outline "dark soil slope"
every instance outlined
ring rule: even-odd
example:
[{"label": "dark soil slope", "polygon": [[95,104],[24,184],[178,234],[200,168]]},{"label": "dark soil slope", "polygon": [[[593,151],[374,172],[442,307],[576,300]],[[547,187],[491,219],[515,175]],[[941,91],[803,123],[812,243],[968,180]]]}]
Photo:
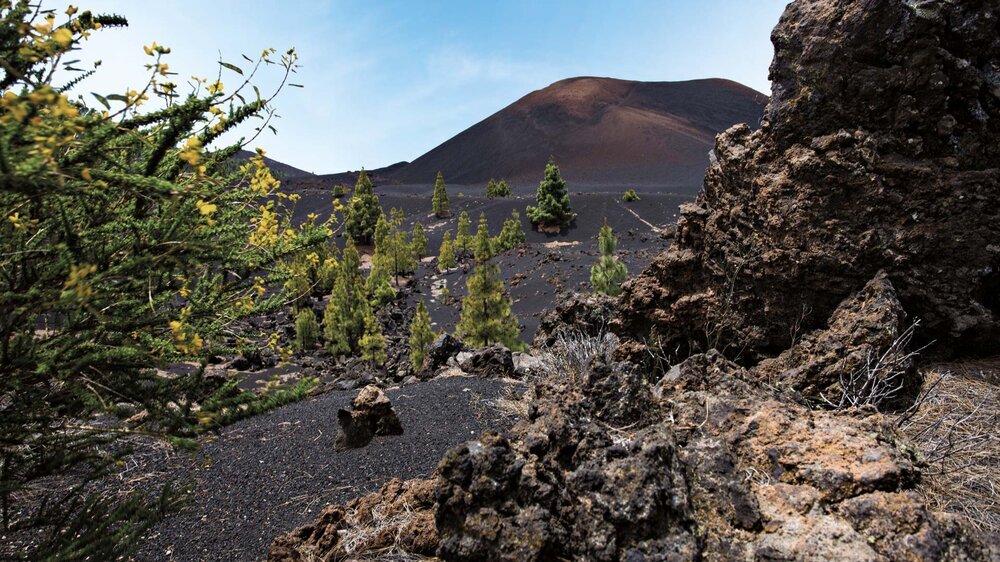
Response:
[{"label": "dark soil slope", "polygon": [[696,189],[700,184],[716,134],[739,122],[757,127],[767,98],[764,94],[728,80],[712,79],[683,82],[640,82],[603,78],[583,77],[563,80],[528,95],[468,129],[390,175],[403,183],[429,183],[441,170],[449,183],[468,184],[483,183],[492,177],[505,177],[516,182],[537,181],[550,154],[556,158],[566,179],[575,184],[621,184],[675,186]]}]

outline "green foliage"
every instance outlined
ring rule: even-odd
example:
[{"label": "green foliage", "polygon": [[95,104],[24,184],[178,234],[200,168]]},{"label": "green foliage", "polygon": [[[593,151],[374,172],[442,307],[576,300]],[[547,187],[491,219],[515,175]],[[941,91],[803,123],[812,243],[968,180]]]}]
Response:
[{"label": "green foliage", "polygon": [[415,315],[410,325],[410,336],[409,340],[410,352],[410,360],[412,368],[416,371],[420,370],[425,356],[430,344],[434,341],[435,337],[431,327],[431,320],[427,308],[422,300],[418,304]]},{"label": "green foliage", "polygon": [[296,317],[295,322],[295,348],[299,351],[310,349],[314,347],[319,338],[320,332],[320,327],[313,309],[306,307],[301,310]]},{"label": "green foliage", "polygon": [[511,310],[511,299],[504,294],[504,284],[500,277],[498,265],[487,260],[477,264],[474,272],[467,282],[467,295],[462,299],[459,323],[456,327],[456,335],[468,344],[475,346],[486,346],[495,343],[500,343],[513,350],[522,350],[526,348],[525,344],[519,339],[520,327],[518,320]]},{"label": "green foliage", "polygon": [[627,189],[624,193],[622,198],[624,202],[628,203],[629,202],[633,202],[641,200],[635,189]]},{"label": "green foliage", "polygon": [[364,318],[364,333],[359,342],[359,347],[361,359],[376,365],[386,362],[385,346],[386,342],[384,337],[381,332],[381,326],[374,314],[369,309]]},{"label": "green foliage", "polygon": [[390,273],[381,266],[374,266],[371,271],[366,281],[366,291],[370,301],[373,306],[380,307],[395,299],[397,293],[390,283]]},{"label": "green foliage", "polygon": [[380,246],[384,246],[386,239],[389,235],[390,227],[389,220],[380,208],[378,217],[373,232],[373,241],[376,251]]},{"label": "green foliage", "polygon": [[506,180],[502,179],[498,182],[491,178],[488,183],[486,189],[486,195],[489,199],[508,197],[511,195],[511,189]]},{"label": "green foliage", "polygon": [[414,272],[417,264],[413,246],[407,237],[407,232],[400,229],[405,219],[402,210],[392,209],[390,219],[386,222],[380,220],[379,225],[385,224],[385,230],[377,229],[376,234],[376,250],[373,260],[375,267],[388,271],[390,275],[394,276],[398,285],[399,276]]},{"label": "green foliage", "polygon": [[[213,390],[200,371],[165,379],[152,370],[181,359],[207,361],[208,356],[229,351],[222,343],[241,317],[280,308],[285,297],[278,289],[287,276],[280,264],[293,262],[303,252],[324,243],[332,232],[330,224],[293,226],[289,204],[296,196],[282,193],[260,150],[245,165],[232,165],[232,158],[245,143],[219,147],[219,138],[251,121],[263,129],[273,116],[273,93],[250,93],[257,71],[273,66],[288,76],[297,68],[294,49],[280,55],[269,48],[237,84],[246,90],[225,91],[220,80],[197,81],[188,95],[169,82],[164,59],[170,50],[155,45],[147,48],[151,81],[126,94],[94,95],[95,107],[66,97],[67,84],[53,82],[54,77],[80,82],[63,57],[76,57],[86,36],[126,23],[124,18],[67,10],[67,19],[22,0],[0,5],[0,203],[0,315],[0,440],[3,444],[0,477],[1,526],[30,534],[42,543],[22,553],[26,559],[125,559],[145,528],[171,506],[173,494],[122,499],[92,496],[87,483],[103,475],[124,448],[112,442],[119,435],[144,432],[182,443],[201,427],[191,409]],[[237,332],[247,345],[267,346],[267,335]],[[120,421],[89,428],[92,419],[118,416]]]},{"label": "green foliage", "polygon": [[565,181],[561,177],[559,169],[554,160],[550,159],[546,166],[544,176],[536,193],[536,206],[527,206],[527,214],[532,223],[536,224],[543,228],[561,228],[571,223],[575,216],[571,209],[568,192]]},{"label": "green foliage", "polygon": [[609,225],[605,220],[598,237],[598,244],[601,255],[591,269],[590,280],[592,287],[596,293],[615,296],[621,293],[621,283],[627,278],[627,270],[625,265],[619,261],[615,254],[617,242]]},{"label": "green foliage", "polygon": [[439,170],[436,179],[432,199],[432,211],[435,216],[439,218],[450,216],[450,206],[443,175]]},{"label": "green foliage", "polygon": [[339,355],[346,354],[356,350],[357,342],[363,333],[365,315],[371,312],[366,293],[366,287],[360,271],[360,257],[352,240],[348,239],[346,243],[342,258],[337,268],[336,280],[330,300],[324,312],[323,329],[325,344],[330,353]]},{"label": "green foliage", "polygon": [[520,215],[516,210],[512,210],[511,217],[505,220],[500,234],[493,240],[493,249],[495,253],[500,253],[516,247],[525,242],[526,236],[521,224]]},{"label": "green foliage", "polygon": [[347,192],[347,188],[343,183],[338,183],[334,185],[333,192],[333,196],[336,198],[340,198],[344,196]]},{"label": "green foliage", "polygon": [[493,250],[487,227],[485,214],[481,214],[475,241],[475,249],[476,269],[467,282],[467,294],[462,301],[460,320],[456,328],[456,334],[464,341],[474,346],[484,346],[496,343],[501,343],[514,350],[520,350],[526,347],[519,339],[520,325],[511,308],[511,301],[504,293],[504,285],[499,272],[499,267],[491,261]]},{"label": "green foliage", "polygon": [[439,250],[438,265],[438,271],[443,272],[457,267],[457,262],[453,243],[451,235],[451,231],[446,231],[443,236],[441,245]]},{"label": "green foliage", "polygon": [[428,251],[428,242],[422,223],[418,222],[415,222],[412,228],[411,237],[412,250],[414,255],[419,259],[427,255]]},{"label": "green foliage", "polygon": [[470,218],[467,211],[462,211],[458,220],[457,233],[455,241],[457,253],[464,257],[470,250],[472,243],[471,227]]},{"label": "green foliage", "polygon": [[372,244],[375,226],[383,212],[380,206],[378,197],[374,191],[374,186],[366,173],[363,169],[359,175],[356,185],[345,214],[345,228],[348,235],[358,244]]},{"label": "green foliage", "polygon": [[494,255],[492,240],[489,235],[486,213],[481,213],[478,224],[476,234],[474,240],[474,257],[479,262],[483,262],[491,259]]}]

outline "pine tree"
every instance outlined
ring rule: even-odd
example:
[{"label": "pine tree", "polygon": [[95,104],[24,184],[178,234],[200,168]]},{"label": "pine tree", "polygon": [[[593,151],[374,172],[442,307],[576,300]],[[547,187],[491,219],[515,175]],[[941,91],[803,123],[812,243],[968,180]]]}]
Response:
[{"label": "pine tree", "polygon": [[[467,294],[462,301],[459,324],[455,327],[458,337],[469,344],[477,347],[500,343],[513,350],[521,350],[527,347],[520,339],[520,324],[511,309],[511,299],[504,294],[504,284],[500,276],[499,267],[491,261],[492,249],[488,235],[484,236],[477,236],[475,256],[477,263],[474,273],[467,281]],[[481,233],[485,221],[481,220]]]},{"label": "pine tree", "polygon": [[397,294],[390,281],[390,273],[380,265],[374,264],[366,281],[366,291],[372,305],[379,307],[384,305],[393,300]]},{"label": "pine tree", "polygon": [[345,214],[345,228],[350,238],[358,244],[372,244],[375,226],[383,212],[380,206],[378,197],[375,193],[373,184],[363,169],[359,175],[356,185]]},{"label": "pine tree", "polygon": [[451,231],[446,231],[443,236],[442,243],[440,247],[438,261],[438,271],[443,272],[457,267],[457,262],[454,247],[451,236]]},{"label": "pine tree", "polygon": [[427,255],[428,249],[428,242],[422,223],[419,222],[415,222],[412,228],[411,237],[412,250],[416,257],[420,259]]},{"label": "pine tree", "polygon": [[627,270],[625,265],[619,261],[615,254],[617,242],[610,227],[605,220],[598,237],[598,244],[601,255],[591,269],[590,280],[593,288],[596,293],[615,296],[621,293],[621,284],[627,276]]},{"label": "pine tree", "polygon": [[500,234],[494,240],[494,252],[499,253],[511,249],[525,242],[526,236],[521,224],[519,213],[515,210],[512,210],[511,217],[505,220]]},{"label": "pine tree", "polygon": [[540,229],[550,229],[561,228],[567,225],[575,218],[575,214],[571,210],[568,192],[565,181],[561,177],[559,169],[554,160],[550,158],[546,166],[544,178],[541,182],[536,193],[536,200],[537,206],[527,206],[527,213],[532,223],[539,225]]},{"label": "pine tree", "polygon": [[487,197],[491,199],[494,198],[508,197],[511,195],[511,191],[510,187],[505,180],[501,180],[498,182],[491,178],[487,184],[486,193]]},{"label": "pine tree", "polygon": [[470,249],[472,244],[471,227],[470,219],[467,211],[462,211],[458,219],[457,234],[455,239],[457,254],[464,257]]},{"label": "pine tree", "polygon": [[480,215],[474,242],[474,254],[477,261],[484,261],[493,257],[494,251],[492,240],[489,235],[488,229],[487,218],[484,212]]},{"label": "pine tree", "polygon": [[312,308],[307,308],[302,309],[296,317],[295,324],[295,348],[299,351],[311,349],[315,344],[319,337],[320,329],[316,316]]},{"label": "pine tree", "polygon": [[384,213],[380,211],[373,232],[373,241],[376,251],[378,251],[380,247],[384,245],[390,231],[390,224],[388,219]]},{"label": "pine tree", "polygon": [[369,309],[365,284],[360,273],[360,257],[352,240],[348,239],[339,265],[334,288],[323,319],[324,338],[329,352],[336,354],[346,354],[353,350],[364,329],[364,316]]},{"label": "pine tree", "polygon": [[435,216],[439,218],[450,216],[450,207],[443,174],[439,171],[436,178],[432,200],[432,210]]},{"label": "pine tree", "polygon": [[420,371],[424,358],[430,345],[434,340],[435,336],[432,330],[430,317],[424,302],[420,301],[417,306],[416,313],[410,325],[410,336],[409,340],[410,352],[410,360],[414,371]]},{"label": "pine tree", "polygon": [[381,326],[377,319],[370,309],[366,309],[366,313],[363,319],[364,323],[364,332],[358,343],[361,359],[369,362],[374,365],[383,364],[386,360],[386,356],[385,349],[386,341],[381,332]]}]

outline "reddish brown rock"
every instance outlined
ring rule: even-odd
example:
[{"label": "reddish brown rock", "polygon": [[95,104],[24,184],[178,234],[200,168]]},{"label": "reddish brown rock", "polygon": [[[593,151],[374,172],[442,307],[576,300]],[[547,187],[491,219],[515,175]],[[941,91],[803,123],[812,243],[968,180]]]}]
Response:
[{"label": "reddish brown rock", "polygon": [[906,348],[909,325],[891,283],[885,274],[880,273],[860,291],[842,302],[831,316],[826,327],[806,334],[793,346],[774,358],[762,360],[751,372],[763,382],[797,392],[810,402],[840,406],[842,400],[858,401],[862,404],[846,403],[842,406],[883,405],[916,393],[920,380],[916,377],[912,357]]},{"label": "reddish brown rock", "polygon": [[354,500],[344,505],[335,505],[324,508],[315,522],[275,539],[267,554],[270,562],[299,562],[356,559],[370,559],[377,555],[403,554],[433,556],[438,544],[433,514],[433,480],[418,480],[402,481],[394,478],[375,493]]},{"label": "reddish brown rock", "polygon": [[719,136],[699,200],[683,207],[674,245],[625,288],[622,328],[643,337],[655,326],[666,347],[725,349],[727,355],[749,360],[777,353],[788,347],[796,326],[809,331],[825,321],[841,300],[861,289],[878,271],[885,270],[906,311],[923,322],[920,337],[957,349],[996,349],[1000,306],[1000,139],[1000,1],[935,2],[801,0],[791,3],[771,36],[776,50],[771,69],[773,91],[761,131],[737,125]]},{"label": "reddish brown rock", "polygon": [[367,445],[375,435],[398,435],[403,433],[403,429],[390,401],[381,389],[373,385],[368,385],[362,389],[352,403],[353,411],[338,410],[338,420],[339,428],[336,440],[336,448],[341,449],[355,448]]}]

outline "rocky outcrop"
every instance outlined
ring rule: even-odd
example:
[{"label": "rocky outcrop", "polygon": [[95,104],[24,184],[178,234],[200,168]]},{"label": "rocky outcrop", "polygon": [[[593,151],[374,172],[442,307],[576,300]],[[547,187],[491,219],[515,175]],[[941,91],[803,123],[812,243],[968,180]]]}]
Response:
[{"label": "rocky outcrop", "polygon": [[352,410],[338,410],[338,433],[336,439],[336,447],[339,450],[366,446],[376,435],[398,435],[403,433],[403,429],[389,399],[382,390],[372,384],[363,388],[352,402]]},{"label": "rocky outcrop", "polygon": [[[492,432],[448,453],[438,468],[436,522],[440,538],[439,555],[448,560],[547,560],[555,557],[582,560],[730,560],[734,559],[979,560],[998,555],[965,523],[929,511],[911,491],[919,477],[911,450],[899,443],[891,422],[879,414],[862,416],[812,410],[774,398],[744,369],[714,353],[694,356],[672,370],[655,387],[640,386],[653,409],[638,407],[633,415],[618,409],[613,418],[598,408],[596,376],[580,387],[536,385],[527,418],[506,438]],[[634,377],[625,376],[620,384],[634,383]],[[627,425],[614,424],[627,419],[637,420]]]},{"label": "rocky outcrop", "polygon": [[459,353],[456,357],[456,361],[461,369],[466,373],[479,376],[496,378],[511,377],[515,375],[513,356],[511,351],[500,343],[474,350],[475,351]]},{"label": "rocky outcrop", "polygon": [[560,297],[555,308],[547,311],[542,317],[535,334],[533,345],[539,348],[555,345],[560,337],[568,333],[589,335],[593,336],[605,332],[617,313],[615,300],[609,297],[593,294],[572,293]]},{"label": "rocky outcrop", "polygon": [[840,301],[862,288],[878,271],[885,270],[905,310],[923,323],[918,336],[955,349],[995,350],[1000,303],[1000,123],[1000,2],[996,0],[941,1],[835,0],[799,0],[790,4],[772,35],[776,54],[770,70],[774,90],[760,131],[738,125],[719,135],[701,196],[683,208],[673,246],[626,287],[621,326],[627,333],[644,337],[654,326],[665,347],[687,349],[716,347],[750,362],[788,348],[795,325],[809,331],[824,322]]},{"label": "rocky outcrop", "polygon": [[919,386],[911,353],[907,348],[911,331],[891,283],[885,274],[880,273],[860,291],[840,304],[829,319],[827,327],[805,334],[797,343],[775,358],[762,360],[753,370],[755,376],[766,383],[796,392],[809,402],[839,406],[884,406],[900,400]]},{"label": "rocky outcrop", "polygon": [[435,553],[438,543],[433,513],[434,493],[434,480],[412,480],[404,482],[394,479],[373,494],[353,500],[345,505],[335,505],[324,508],[315,522],[276,538],[269,550],[267,559],[271,562],[309,562],[321,560],[370,559],[374,555],[400,553],[431,556]]}]

